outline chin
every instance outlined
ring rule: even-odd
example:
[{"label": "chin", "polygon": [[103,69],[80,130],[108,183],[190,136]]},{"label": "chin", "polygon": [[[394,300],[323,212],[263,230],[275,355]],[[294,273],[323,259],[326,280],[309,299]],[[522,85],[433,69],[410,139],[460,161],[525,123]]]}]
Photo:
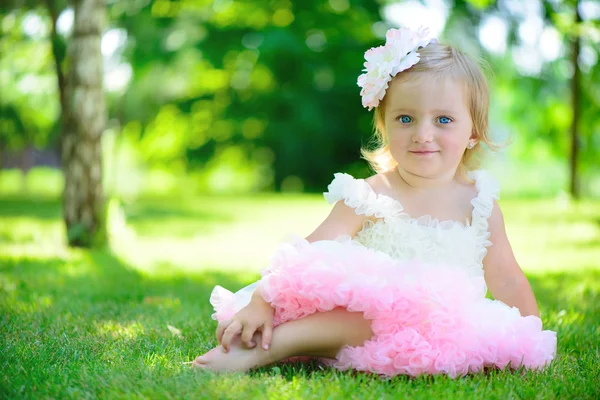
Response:
[{"label": "chin", "polygon": [[409,167],[399,167],[401,168],[408,173],[414,175],[423,177],[427,177],[436,175],[439,171],[437,171],[437,168]]}]

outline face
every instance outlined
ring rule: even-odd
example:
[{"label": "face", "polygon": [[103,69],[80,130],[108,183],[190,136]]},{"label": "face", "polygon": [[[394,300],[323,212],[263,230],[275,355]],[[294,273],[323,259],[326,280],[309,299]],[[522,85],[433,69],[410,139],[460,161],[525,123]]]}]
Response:
[{"label": "face", "polygon": [[428,178],[453,177],[465,151],[472,134],[472,122],[468,107],[464,85],[459,80],[437,78],[427,75],[402,80],[393,79],[387,91],[385,101],[385,127],[391,154],[398,164],[399,168],[413,175]]}]

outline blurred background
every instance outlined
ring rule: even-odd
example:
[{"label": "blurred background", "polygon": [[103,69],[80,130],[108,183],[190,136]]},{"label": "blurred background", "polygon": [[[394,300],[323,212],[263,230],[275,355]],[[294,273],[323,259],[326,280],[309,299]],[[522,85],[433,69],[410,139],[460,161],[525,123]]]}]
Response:
[{"label": "blurred background", "polygon": [[[370,175],[365,163],[359,159],[359,149],[372,134],[372,114],[361,107],[357,77],[361,73],[365,49],[382,43],[388,27],[427,25],[441,39],[489,62],[492,91],[491,132],[501,140],[511,135],[515,142],[496,159],[506,168],[519,171],[519,182],[508,180],[503,192],[551,196],[567,190],[573,112],[571,82],[575,68],[580,69],[579,160],[581,190],[588,195],[600,196],[599,166],[600,150],[600,70],[598,64],[600,4],[596,1],[537,0],[403,1],[318,0],[296,1],[110,0],[106,2],[107,21],[101,41],[109,123],[102,138],[105,192],[125,196],[182,190],[202,192],[297,191],[323,191],[335,171],[347,171],[364,177]],[[0,133],[2,192],[37,188],[33,181],[43,179],[49,191],[60,193],[59,148],[61,105],[56,66],[65,64],[66,49],[73,27],[74,12],[68,3],[57,0],[32,3],[12,0],[15,7],[2,6],[0,75],[2,82]],[[580,49],[576,64],[572,61],[573,35],[580,34]],[[576,25],[575,4],[582,23]]]},{"label": "blurred background", "polygon": [[[172,397],[174,392],[211,397],[236,396],[289,397],[291,393],[310,393],[303,385],[338,396],[342,377],[275,368],[270,373],[225,379],[184,372],[182,364],[215,345],[210,296],[215,284],[234,291],[255,281],[288,233],[306,237],[331,211],[322,194],[338,171],[364,178],[372,174],[359,152],[372,136],[372,113],[362,107],[357,78],[362,73],[365,50],[383,44],[387,28],[428,26],[436,37],[486,62],[491,91],[490,127],[494,139],[511,144],[490,157],[486,166],[502,181],[500,202],[512,248],[537,297],[545,327],[559,333],[559,360],[549,372],[528,380],[534,386],[516,385],[512,374],[493,376],[494,392],[520,398],[527,393],[573,393],[572,398],[594,398],[600,313],[600,8],[599,0],[99,0],[0,0],[0,349],[0,392],[15,398]],[[470,392],[480,393],[479,379]]]},{"label": "blurred background", "polygon": [[[98,145],[102,155],[100,184],[114,231],[121,229],[160,235],[171,221],[178,236],[196,237],[199,230],[224,224],[215,208],[237,207],[241,198],[261,204],[298,199],[297,208],[319,209],[314,219],[286,214],[277,220],[297,220],[312,227],[326,215],[327,204],[319,197],[338,170],[363,178],[372,173],[358,152],[372,137],[372,113],[362,108],[357,81],[368,48],[382,44],[388,27],[428,25],[435,36],[490,64],[486,71],[491,85],[491,133],[499,141],[511,140],[510,145],[490,158],[488,165],[501,180],[503,198],[540,198],[568,202],[577,198],[600,198],[600,69],[598,62],[600,43],[600,3],[593,0],[417,0],[398,1],[346,0],[251,0],[159,0],[97,1],[92,14],[100,16],[99,59],[72,59],[69,52],[76,44],[77,6],[62,0],[5,0],[0,7],[0,194],[5,215],[23,216],[46,201],[53,219],[61,216],[59,205],[66,184],[61,156],[72,70],[94,70],[100,64],[105,103],[97,108],[104,120]],[[186,201],[203,212],[187,214],[169,208]],[[86,34],[86,8],[81,6],[81,33]],[[64,242],[64,230],[56,225],[55,244]],[[222,243],[235,238],[235,230],[229,229]],[[197,215],[212,220],[198,227]],[[23,239],[35,241],[35,234],[25,233]],[[271,192],[283,192],[287,196],[267,197]],[[14,226],[7,235],[14,241]]]}]

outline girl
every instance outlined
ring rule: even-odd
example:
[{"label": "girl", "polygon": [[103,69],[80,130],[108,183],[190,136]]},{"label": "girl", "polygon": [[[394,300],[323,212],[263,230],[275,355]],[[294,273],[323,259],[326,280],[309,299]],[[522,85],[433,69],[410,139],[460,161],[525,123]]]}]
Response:
[{"label": "girl", "polygon": [[[426,30],[391,29],[386,36],[386,45],[366,51],[365,73],[358,78],[363,105],[375,111],[376,134],[381,146],[362,154],[379,173],[365,180],[338,173],[324,195],[328,203],[336,203],[327,219],[308,237],[280,247],[260,280],[234,294],[217,285],[210,299],[219,322],[216,333],[219,346],[194,360],[194,366],[214,370],[244,371],[295,356],[318,357],[335,368],[368,371],[389,376],[397,375],[446,374],[453,378],[488,367],[523,367],[536,369],[546,365],[555,357],[556,333],[543,330],[534,296],[527,280],[516,261],[505,232],[502,213],[497,203],[499,185],[483,170],[473,170],[482,142],[493,148],[488,133],[488,88],[479,67],[460,51],[428,38]],[[485,299],[487,287],[496,300]]]}]

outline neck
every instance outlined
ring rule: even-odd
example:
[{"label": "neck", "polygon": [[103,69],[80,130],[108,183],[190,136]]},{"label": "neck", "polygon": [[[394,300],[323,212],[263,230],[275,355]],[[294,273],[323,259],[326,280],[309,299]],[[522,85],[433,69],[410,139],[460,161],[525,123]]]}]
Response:
[{"label": "neck", "polygon": [[413,174],[403,169],[398,166],[396,169],[401,179],[409,186],[415,189],[445,189],[454,182],[455,176],[455,172],[450,172],[446,174],[439,175],[432,177],[425,177]]}]

